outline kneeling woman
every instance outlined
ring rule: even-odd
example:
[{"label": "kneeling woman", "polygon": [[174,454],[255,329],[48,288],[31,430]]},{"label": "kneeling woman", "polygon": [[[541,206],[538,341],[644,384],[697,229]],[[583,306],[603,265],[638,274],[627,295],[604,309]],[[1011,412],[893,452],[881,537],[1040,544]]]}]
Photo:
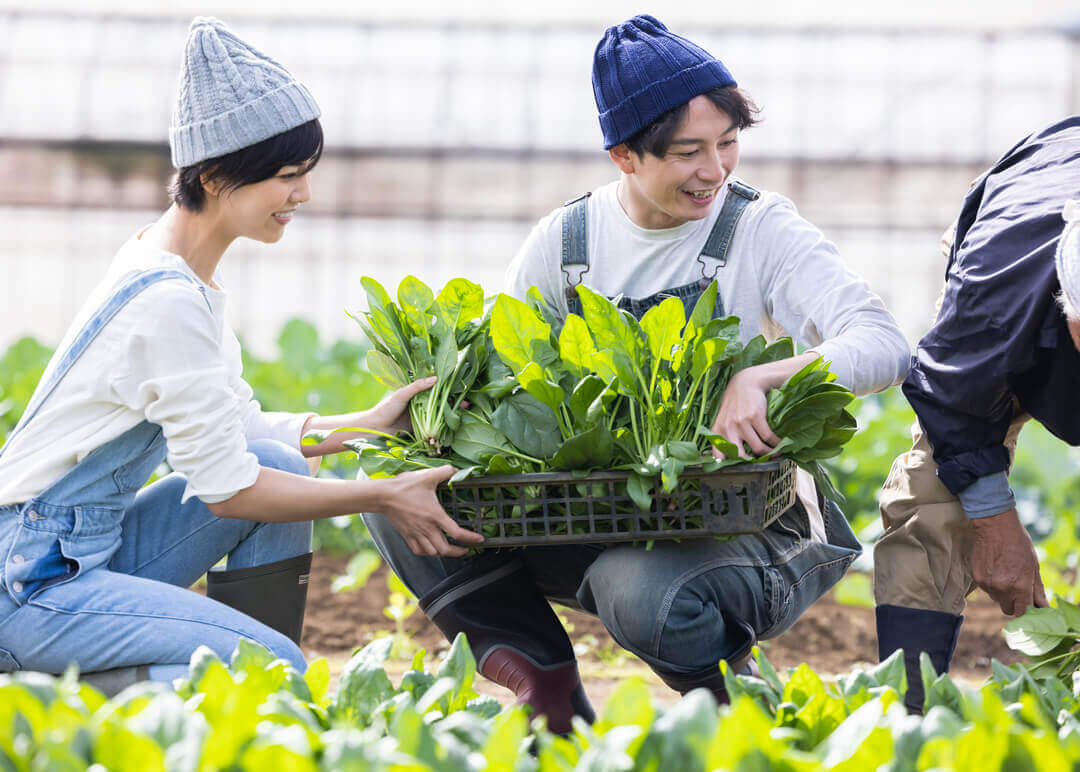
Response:
[{"label": "kneeling woman", "polygon": [[[416,551],[430,554],[461,555],[445,536],[467,543],[479,538],[458,528],[437,503],[433,488],[453,472],[448,466],[379,481],[340,481],[310,478],[308,458],[340,451],[347,432],[317,446],[300,446],[305,431],[353,426],[389,431],[404,418],[408,399],[432,382],[417,382],[394,393],[370,411],[331,417],[261,411],[241,373],[241,347],[225,320],[227,296],[216,268],[237,236],[275,243],[309,193],[308,175],[323,150],[318,108],[309,91],[277,63],[245,44],[217,20],[198,18],[190,29],[170,138],[173,162],[179,169],[168,212],[126,242],[65,335],[18,425],[0,451],[0,671],[26,669],[57,673],[74,661],[110,691],[139,677],[166,682],[184,673],[194,649],[205,644],[225,659],[241,637],[253,639],[303,670],[299,640],[310,560],[311,519],[364,511],[379,511]],[[227,569],[210,573],[208,598],[184,590],[227,554]],[[174,472],[143,489],[145,482],[165,458]]]}]

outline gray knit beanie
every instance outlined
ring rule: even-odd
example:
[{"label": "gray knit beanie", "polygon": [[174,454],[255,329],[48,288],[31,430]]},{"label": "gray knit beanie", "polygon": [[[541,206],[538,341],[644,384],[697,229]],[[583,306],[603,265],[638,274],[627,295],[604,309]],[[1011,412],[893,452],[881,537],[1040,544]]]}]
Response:
[{"label": "gray knit beanie", "polygon": [[1060,239],[1056,256],[1056,268],[1063,295],[1071,312],[1080,312],[1080,200],[1071,200],[1065,204],[1063,214],[1066,224],[1064,231]]},{"label": "gray knit beanie", "polygon": [[169,133],[173,167],[182,168],[207,159],[223,156],[285,132],[319,117],[321,112],[308,89],[292,77],[284,67],[238,38],[219,20],[209,17],[197,17],[191,22],[182,63],[178,92]]}]

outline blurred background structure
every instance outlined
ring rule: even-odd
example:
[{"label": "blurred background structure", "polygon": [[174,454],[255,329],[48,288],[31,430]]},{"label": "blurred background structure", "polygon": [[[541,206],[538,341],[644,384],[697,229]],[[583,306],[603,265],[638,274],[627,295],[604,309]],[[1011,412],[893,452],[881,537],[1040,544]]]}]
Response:
[{"label": "blurred background structure", "polygon": [[[359,277],[371,274],[392,287],[409,272],[438,287],[452,276],[467,276],[493,292],[501,289],[503,270],[536,220],[563,202],[612,179],[615,172],[601,146],[590,82],[591,52],[603,29],[641,8],[546,19],[538,7],[520,15],[468,13],[460,17],[380,14],[236,15],[206,5],[197,10],[219,14],[244,38],[281,61],[310,87],[323,108],[327,150],[313,176],[314,195],[277,246],[238,242],[222,264],[223,276],[233,292],[233,325],[256,353],[268,351],[287,317],[306,316],[330,339],[361,337],[343,312],[364,302]],[[745,133],[739,174],[752,185],[782,192],[839,247],[842,255],[882,295],[912,340],[925,331],[943,274],[938,238],[955,215],[971,179],[1022,136],[1080,109],[1080,8],[1054,4],[1046,13],[992,25],[951,14],[943,22],[782,19],[769,23],[767,2],[757,18],[719,19],[715,9],[659,17],[724,60],[762,108],[763,124]],[[83,11],[46,5],[0,9],[0,220],[0,348],[25,333],[53,346],[124,238],[164,209],[170,168],[166,134],[189,13]]]}]

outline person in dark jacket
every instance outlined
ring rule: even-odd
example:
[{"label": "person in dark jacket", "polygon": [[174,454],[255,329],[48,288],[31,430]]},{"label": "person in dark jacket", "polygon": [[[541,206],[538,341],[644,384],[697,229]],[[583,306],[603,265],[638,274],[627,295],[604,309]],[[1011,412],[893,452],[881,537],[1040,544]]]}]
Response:
[{"label": "person in dark jacket", "polygon": [[879,498],[886,531],[875,547],[875,591],[879,653],[882,658],[903,647],[908,675],[907,707],[921,712],[924,701],[918,655],[926,650],[939,673],[948,669],[962,622],[966,596],[979,586],[1010,616],[1047,604],[1033,543],[1019,519],[1007,476],[1020,427],[1032,417],[1069,445],[1080,445],[1080,352],[1080,149],[1080,116],[1072,116],[1023,139],[974,183],[963,204],[949,251],[945,287],[935,323],[918,345],[903,391],[916,413],[913,448],[896,459]]}]

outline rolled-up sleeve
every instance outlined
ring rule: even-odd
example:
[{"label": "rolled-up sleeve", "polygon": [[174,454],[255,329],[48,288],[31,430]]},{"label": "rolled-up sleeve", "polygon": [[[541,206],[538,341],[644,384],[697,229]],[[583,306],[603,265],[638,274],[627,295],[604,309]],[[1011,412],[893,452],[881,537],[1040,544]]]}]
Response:
[{"label": "rolled-up sleeve", "polygon": [[759,218],[755,234],[764,254],[759,275],[768,313],[803,346],[811,347],[829,362],[839,381],[859,396],[888,388],[902,381],[910,363],[910,348],[894,317],[864,280],[845,266],[835,246],[814,226],[799,215],[789,200],[776,196],[777,201]]},{"label": "rolled-up sleeve", "polygon": [[976,519],[991,516],[1005,512],[1015,507],[1015,497],[1009,485],[1006,472],[1002,471],[997,473],[981,477],[976,480],[970,485],[958,493],[958,497],[967,516]]},{"label": "rolled-up sleeve", "polygon": [[114,377],[112,386],[129,407],[142,411],[148,420],[161,426],[167,443],[167,459],[171,467],[187,479],[183,500],[196,496],[208,504],[223,501],[255,483],[260,470],[256,456],[248,451],[244,420],[245,403],[231,388],[220,344],[219,327],[198,290],[177,282],[166,282],[145,291],[131,305],[131,312],[141,315],[127,343],[128,354],[123,372]]}]

